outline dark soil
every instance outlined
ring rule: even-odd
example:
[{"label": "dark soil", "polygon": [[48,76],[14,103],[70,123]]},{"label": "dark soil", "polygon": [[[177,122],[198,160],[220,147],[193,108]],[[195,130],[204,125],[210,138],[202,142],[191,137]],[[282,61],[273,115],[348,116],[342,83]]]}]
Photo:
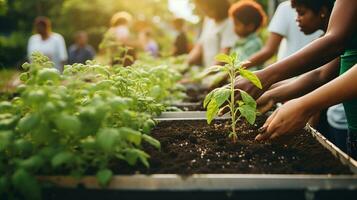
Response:
[{"label": "dark soil", "polygon": [[194,84],[190,85],[186,85],[186,92],[187,96],[184,100],[184,102],[203,102],[203,101],[205,97],[208,93],[207,89],[203,88],[199,85],[195,85]]},{"label": "dark soil", "polygon": [[263,123],[263,119],[259,119],[258,125],[252,126],[242,123],[238,128],[238,142],[234,144],[228,139],[229,126],[226,121],[216,121],[210,125],[207,125],[206,121],[176,121],[160,122],[158,126],[152,131],[152,135],[160,141],[162,146],[161,151],[157,150],[150,146],[145,144],[144,147],[145,151],[151,155],[150,164],[150,168],[146,168],[141,166],[135,168],[128,166],[124,163],[117,164],[113,164],[111,168],[118,174],[133,174],[137,173],[150,174],[163,173],[186,174],[203,173],[201,174],[214,173],[263,174],[351,174],[350,170],[339,162],[329,151],[324,148],[307,132],[302,130],[298,133],[281,137],[276,140],[268,142],[258,142],[253,139],[257,134],[257,127]]},{"label": "dark soil", "polygon": [[205,107],[204,109],[203,107],[203,103],[197,103],[199,104],[191,105],[173,105],[183,111],[206,111]]}]

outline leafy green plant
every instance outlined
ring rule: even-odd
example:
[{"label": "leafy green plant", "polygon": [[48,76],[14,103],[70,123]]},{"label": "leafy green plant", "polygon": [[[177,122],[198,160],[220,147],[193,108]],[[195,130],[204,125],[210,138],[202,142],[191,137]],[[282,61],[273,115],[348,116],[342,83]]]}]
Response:
[{"label": "leafy green plant", "polygon": [[[234,88],[235,82],[238,75],[242,76],[252,82],[258,88],[262,89],[261,83],[257,76],[252,72],[241,67],[241,62],[237,59],[237,55],[233,54],[229,56],[224,54],[219,54],[214,58],[219,62],[226,64],[223,66],[213,66],[208,69],[209,72],[216,72],[221,71],[226,72],[229,76],[230,84],[213,90],[207,95],[204,101],[204,106],[207,110],[207,119],[208,125],[219,113],[219,111],[224,109],[229,108],[229,112],[231,116],[231,131],[229,136],[235,144],[237,140],[236,124],[243,116],[251,125],[255,122],[257,113],[256,108],[256,102],[249,94],[242,90]],[[240,92],[240,100],[235,98],[235,92]]]},{"label": "leafy green plant", "polygon": [[[90,171],[95,173],[98,181],[103,186],[108,184],[113,174],[108,164],[120,160],[132,165],[140,164],[149,167],[149,155],[141,149],[145,142],[160,150],[160,142],[150,136],[150,131],[156,125],[152,118],[165,109],[164,102],[168,100],[171,91],[175,92],[168,86],[174,86],[178,75],[173,75],[168,67],[159,66],[111,67],[90,61],[85,64],[66,65],[63,75],[53,68],[53,63],[46,57],[36,54],[31,57],[32,63],[27,63],[22,66],[26,71],[19,76],[22,84],[17,87],[18,96],[8,101],[0,102],[0,199],[3,194],[7,194],[8,199],[17,199],[23,197],[30,199],[40,199],[40,185],[36,179],[36,175],[61,174],[80,177]],[[159,80],[164,81],[163,85]]]}]

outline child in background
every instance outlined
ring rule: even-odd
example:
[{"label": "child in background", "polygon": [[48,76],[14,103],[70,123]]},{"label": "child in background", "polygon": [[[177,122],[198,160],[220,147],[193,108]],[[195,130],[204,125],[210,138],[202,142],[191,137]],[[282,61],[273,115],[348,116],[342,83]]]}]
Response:
[{"label": "child in background", "polygon": [[112,16],[110,23],[110,27],[109,31],[116,39],[120,43],[125,45],[128,41],[130,37],[130,35],[129,24],[130,24],[132,20],[132,16],[129,13],[125,12],[118,12]]},{"label": "child in background", "polygon": [[80,31],[76,33],[75,38],[75,44],[71,45],[68,51],[69,53],[69,64],[80,63],[84,64],[86,60],[91,60],[93,59],[95,55],[95,51],[92,46],[88,45],[88,37],[87,33],[83,31]]},{"label": "child in background", "polygon": [[[248,59],[252,55],[257,52],[262,48],[263,44],[262,40],[258,37],[257,32],[266,22],[267,18],[266,14],[263,9],[259,4],[252,0],[242,0],[230,6],[229,13],[230,17],[233,18],[234,24],[235,25],[234,29],[239,38],[231,50],[231,53],[236,52],[239,60],[244,61]],[[260,69],[260,67],[255,67],[251,68],[252,71]]]},{"label": "child in background", "polygon": [[178,56],[183,54],[187,54],[189,53],[189,49],[188,40],[185,32],[184,31],[184,27],[185,23],[184,19],[180,18],[177,18],[173,20],[173,25],[177,33],[177,35],[174,42],[174,47],[173,54],[174,56]]}]

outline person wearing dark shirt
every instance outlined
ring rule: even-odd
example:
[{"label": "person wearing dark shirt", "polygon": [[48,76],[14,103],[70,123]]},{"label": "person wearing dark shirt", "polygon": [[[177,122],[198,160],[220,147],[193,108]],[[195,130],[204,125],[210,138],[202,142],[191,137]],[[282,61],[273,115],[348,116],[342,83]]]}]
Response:
[{"label": "person wearing dark shirt", "polygon": [[174,56],[178,56],[183,54],[187,54],[189,53],[188,40],[185,32],[184,31],[184,20],[180,18],[177,18],[173,20],[173,25],[178,34],[175,40],[174,45],[174,49],[173,54]]},{"label": "person wearing dark shirt", "polygon": [[88,36],[86,32],[82,31],[79,31],[75,36],[75,44],[71,45],[68,51],[69,53],[69,64],[80,63],[84,64],[86,60],[91,60],[94,58],[95,54],[95,50],[89,45],[88,44]]}]

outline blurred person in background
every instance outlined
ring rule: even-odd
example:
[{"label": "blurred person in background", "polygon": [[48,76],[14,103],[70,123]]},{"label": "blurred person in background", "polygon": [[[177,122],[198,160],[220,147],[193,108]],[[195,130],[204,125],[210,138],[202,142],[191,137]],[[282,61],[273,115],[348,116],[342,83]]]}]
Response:
[{"label": "blurred person in background", "polygon": [[128,12],[122,11],[114,14],[110,21],[110,27],[105,34],[103,39],[99,47],[101,51],[100,53],[104,55],[106,62],[111,65],[120,64],[124,66],[129,66],[135,61],[136,57],[136,51],[132,48],[138,44],[132,42],[131,39],[130,25],[132,22],[132,16]]},{"label": "blurred person in background", "polygon": [[152,36],[152,32],[150,29],[146,28],[146,29],[141,30],[138,35],[139,42],[141,47],[144,51],[148,53],[152,56],[154,57],[158,57],[159,55],[159,47],[157,43]]},{"label": "blurred person in background", "polygon": [[130,24],[132,21],[132,16],[127,12],[121,11],[123,12],[118,12],[113,15],[110,22],[110,28],[108,32],[109,32],[114,36],[116,40],[123,44],[127,44],[128,41],[129,43],[130,35],[130,27],[129,29]]},{"label": "blurred person in background", "polygon": [[188,63],[192,65],[194,64],[198,65],[202,65],[208,67],[214,65],[216,62],[214,58],[220,52],[224,53],[228,53],[230,49],[234,44],[238,38],[236,36],[234,32],[234,28],[233,21],[228,16],[228,11],[230,7],[230,2],[227,0],[194,0],[195,4],[198,8],[204,15],[204,18],[202,30],[198,40],[189,54],[188,59]]},{"label": "blurred person in background", "polygon": [[75,43],[71,45],[68,51],[69,55],[69,59],[68,60],[69,64],[80,63],[84,64],[86,60],[91,60],[93,59],[95,55],[95,51],[92,46],[91,47],[88,43],[88,35],[87,33],[83,31],[80,31],[75,34]]},{"label": "blurred person in background", "polygon": [[54,61],[54,66],[58,71],[62,72],[64,64],[66,63],[68,58],[66,48],[65,42],[63,38],[60,34],[52,32],[51,27],[51,21],[46,17],[41,16],[36,18],[34,23],[34,27],[36,34],[31,36],[28,42],[27,51],[28,58],[30,59],[31,54],[37,51],[43,54],[49,58],[53,63]]},{"label": "blurred person in background", "polygon": [[184,19],[181,18],[177,18],[173,20],[173,28],[174,26],[176,33],[177,31],[177,35],[174,42],[174,46],[173,55],[176,56],[177,56],[190,53],[189,52],[189,44],[187,36],[184,30],[185,23]]},{"label": "blurred person in background", "polygon": [[[248,59],[252,55],[260,50],[263,46],[263,42],[257,34],[261,27],[265,25],[267,20],[267,16],[261,5],[254,1],[250,0],[242,0],[232,5],[229,11],[230,17],[234,20],[235,28],[236,33],[239,38],[231,50],[231,53],[236,52],[239,60],[244,61]],[[261,69],[260,66],[256,66],[250,70],[256,70]]]}]

